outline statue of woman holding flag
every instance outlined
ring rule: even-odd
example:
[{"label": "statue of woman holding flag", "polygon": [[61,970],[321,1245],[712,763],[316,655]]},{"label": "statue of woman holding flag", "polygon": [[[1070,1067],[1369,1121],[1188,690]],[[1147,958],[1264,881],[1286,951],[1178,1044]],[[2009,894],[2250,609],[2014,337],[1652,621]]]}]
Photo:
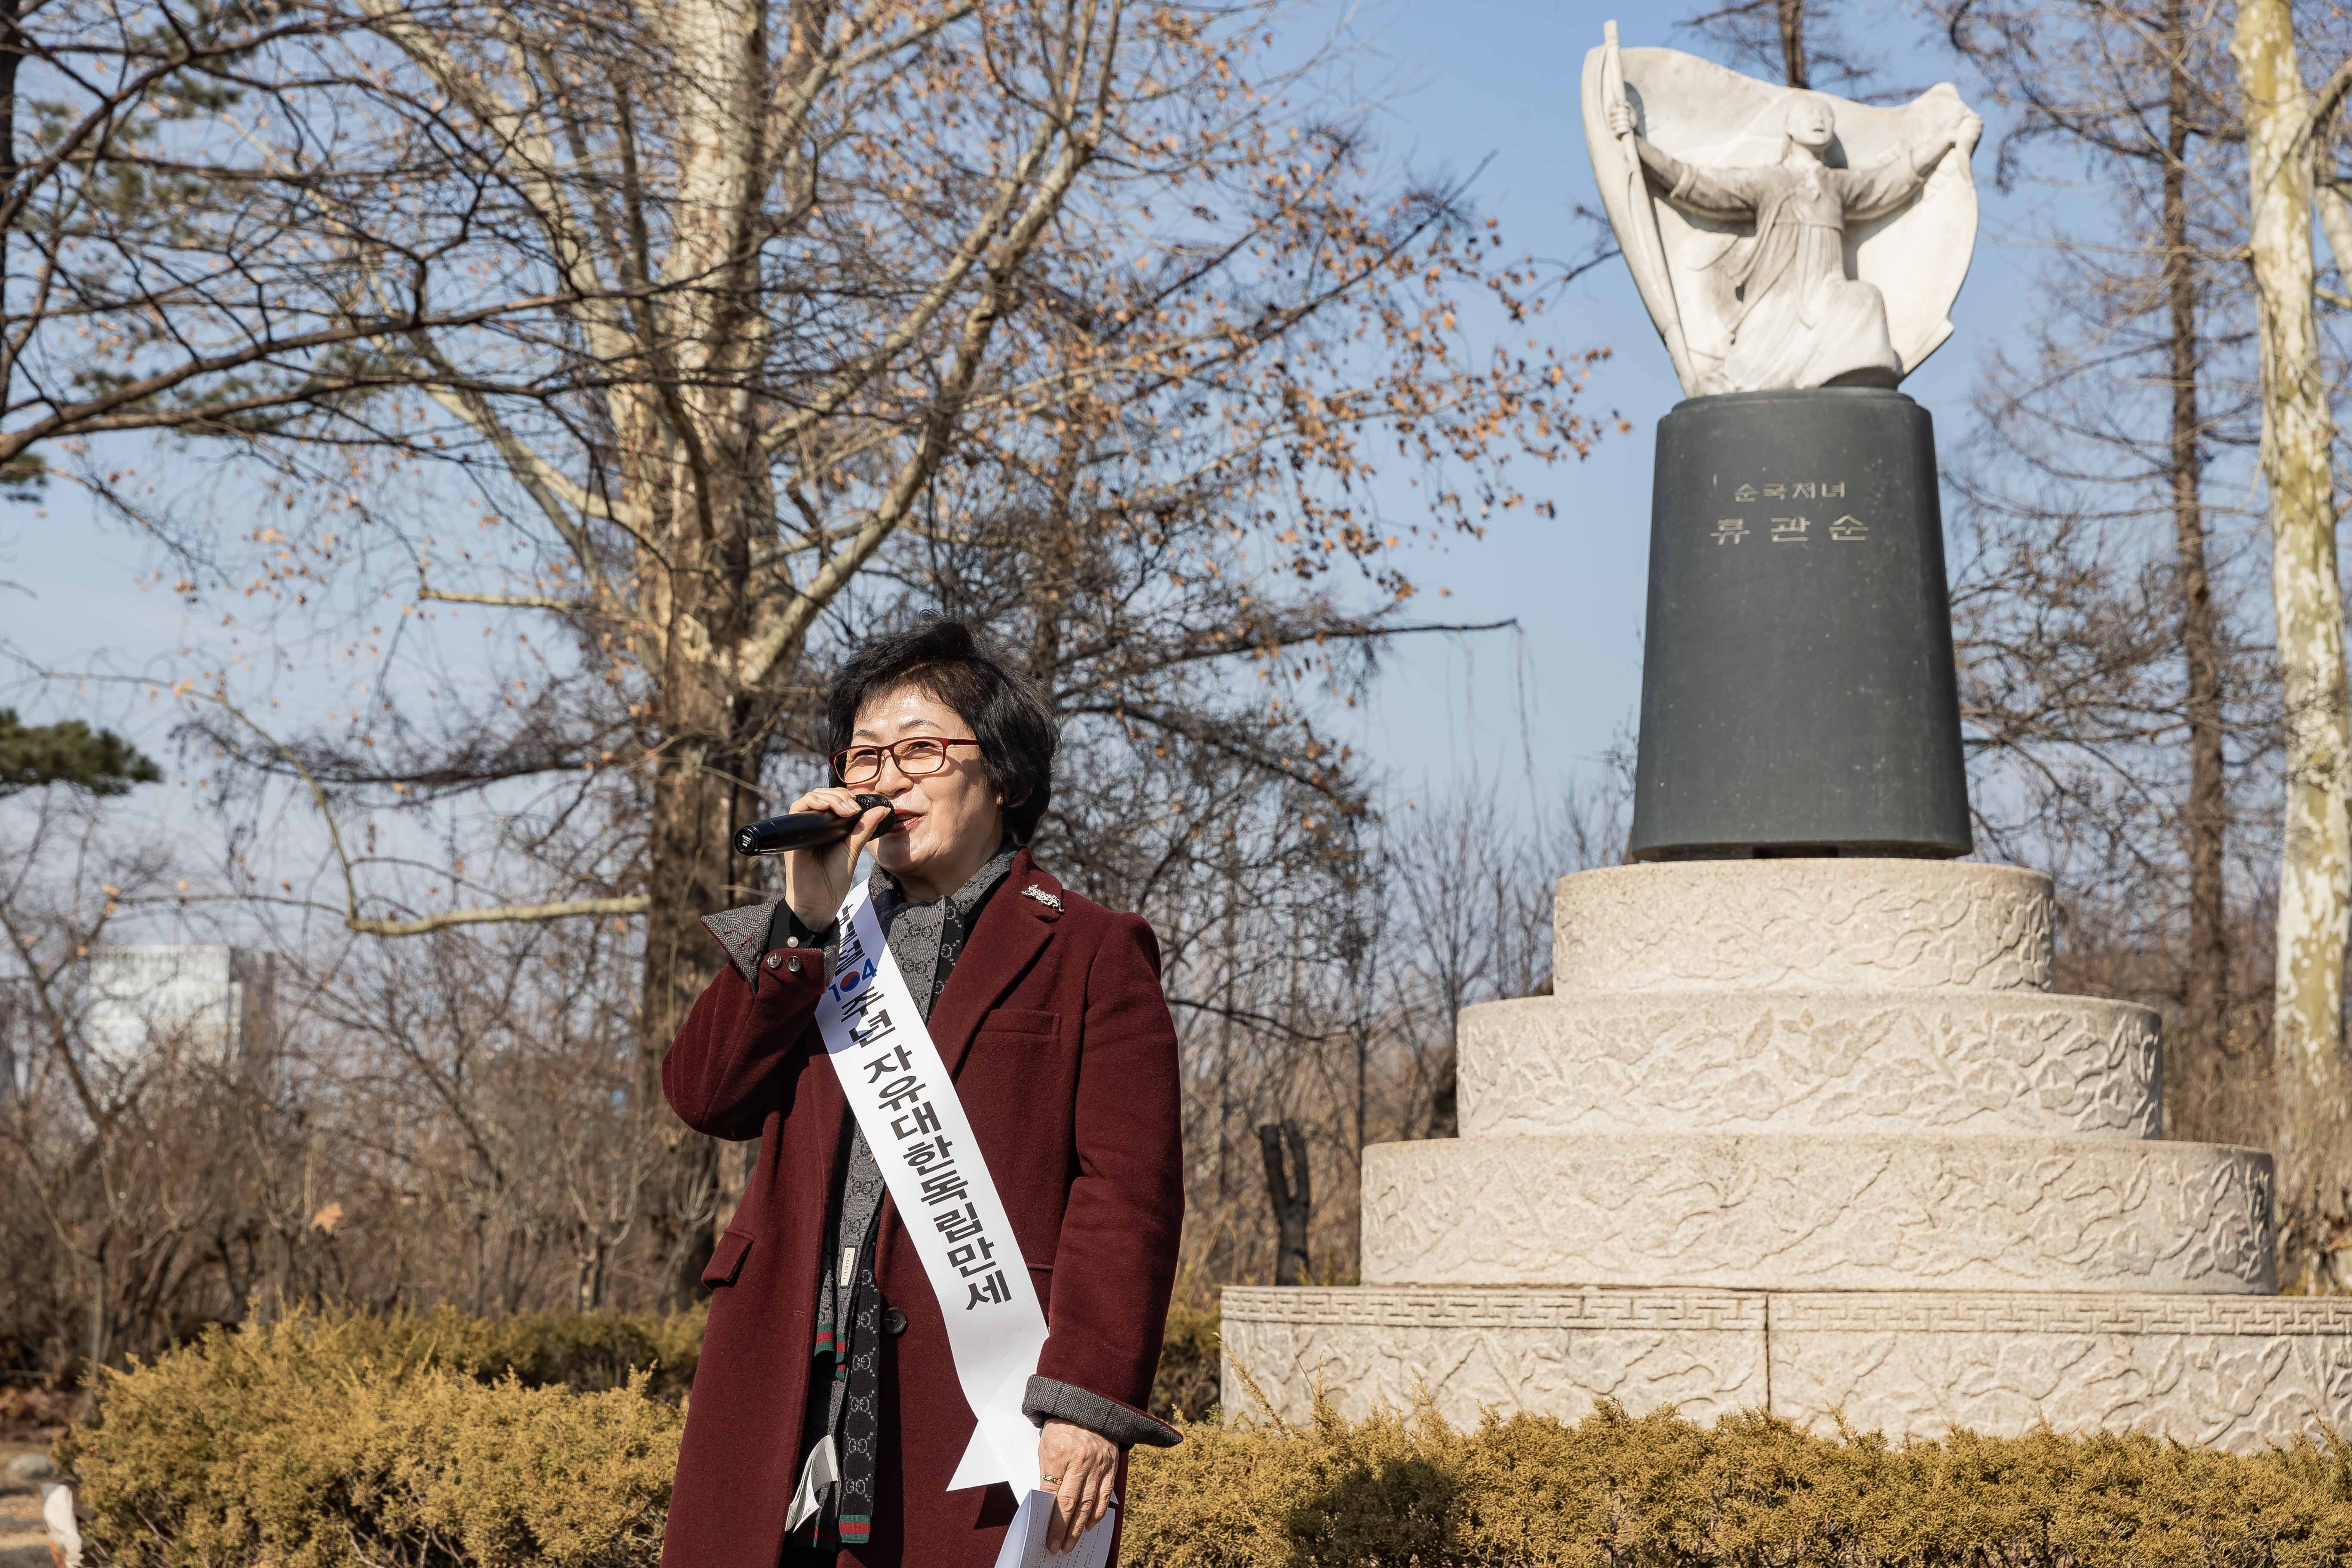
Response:
[{"label": "statue of woman holding flag", "polygon": [[1665,153],[1635,132],[1633,110],[1622,98],[1606,109],[1612,132],[1631,142],[1653,186],[1676,205],[1715,219],[1752,221],[1753,242],[1727,251],[1718,264],[1737,302],[1727,323],[1721,376],[1726,386],[1739,389],[1860,384],[1892,387],[1901,380],[1906,365],[1892,342],[1885,300],[1874,282],[1847,275],[1843,255],[1847,223],[1888,213],[1912,200],[1948,151],[1972,146],[1982,128],[1974,116],[1958,109],[1939,135],[1896,148],[1864,170],[1836,169],[1822,161],[1836,134],[1832,101],[1818,93],[1792,93],[1784,112],[1785,146],[1780,159],[1763,166],[1698,167]]},{"label": "statue of woman holding flag", "polygon": [[1621,47],[1613,21],[1586,59],[1581,104],[1597,185],[1639,292],[1688,396],[1835,385],[1894,387],[1950,335],[1949,308],[1968,268],[1978,214],[1968,163],[1983,127],[1948,83],[1899,106],[1864,105],[1760,81],[1675,49]]},{"label": "statue of woman holding flag", "polygon": [[[940,621],[868,644],[839,674],[827,695],[835,781],[791,806],[857,820],[845,841],[787,855],[784,895],[706,921],[730,959],[697,1003],[663,1065],[664,1091],[685,1123],[717,1138],[760,1141],[751,1185],[702,1279],[713,1292],[665,1540],[664,1568],[776,1568],[777,1563],[988,1568],[1024,1499],[1051,1510],[1047,1544],[1060,1551],[1109,1514],[1129,1446],[1178,1441],[1146,1408],[1173,1280],[1183,1196],[1176,1044],[1150,926],[1066,892],[1025,847],[1049,800],[1056,731],[1044,700],[958,623]],[[870,845],[877,868],[862,882],[854,868]]]}]

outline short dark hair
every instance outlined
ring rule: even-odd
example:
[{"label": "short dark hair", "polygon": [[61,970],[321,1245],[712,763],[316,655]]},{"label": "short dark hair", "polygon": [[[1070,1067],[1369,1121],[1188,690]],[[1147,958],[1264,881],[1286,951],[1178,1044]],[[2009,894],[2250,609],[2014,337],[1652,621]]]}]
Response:
[{"label": "short dark hair", "polygon": [[869,700],[909,686],[950,707],[970,725],[991,784],[1003,798],[1005,825],[1017,843],[1029,843],[1050,802],[1053,761],[1058,747],[1058,727],[1048,705],[1031,682],[961,621],[929,616],[910,629],[873,638],[857,649],[832,680],[826,697],[827,755],[850,746],[858,711]]}]

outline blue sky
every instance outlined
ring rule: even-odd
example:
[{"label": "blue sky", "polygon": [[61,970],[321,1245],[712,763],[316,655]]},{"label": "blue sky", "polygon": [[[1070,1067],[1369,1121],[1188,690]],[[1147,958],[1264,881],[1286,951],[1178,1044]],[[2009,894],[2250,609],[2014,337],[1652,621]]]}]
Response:
[{"label": "blue sky", "polygon": [[[1594,374],[1588,407],[1622,412],[1635,428],[1606,441],[1589,460],[1555,470],[1533,487],[1557,502],[1557,521],[1516,515],[1482,541],[1423,553],[1416,578],[1450,588],[1442,618],[1472,622],[1517,617],[1520,633],[1401,644],[1362,721],[1362,743],[1406,784],[1447,782],[1431,758],[1472,752],[1508,785],[1547,791],[1589,772],[1620,731],[1631,734],[1637,702],[1654,425],[1682,395],[1622,263],[1612,260],[1583,276],[1549,312],[1544,329],[1564,348],[1607,344],[1614,356]],[[1409,4],[1391,14],[1378,47],[1400,73],[1400,89],[1386,115],[1394,148],[1419,164],[1468,173],[1487,160],[1473,188],[1482,210],[1501,220],[1511,246],[1545,257],[1570,258],[1582,247],[1575,209],[1599,205],[1577,105],[1583,57],[1613,16],[1625,46],[1698,47],[1669,23],[1701,7],[1681,5],[1647,13],[1612,3],[1485,4]],[[1954,315],[1955,335],[1903,388],[1933,412],[1945,451],[1964,436],[1976,361],[2019,304],[2024,257],[2001,246],[1993,234],[2011,204],[1980,186],[1988,222]],[[1899,31],[1872,42],[1902,79],[1923,86],[1950,75],[1949,66]],[[1987,178],[1990,151],[1979,148],[1976,173]]]},{"label": "blue sky", "polygon": [[[1451,759],[1475,758],[1516,795],[1562,790],[1632,724],[1638,689],[1653,429],[1680,393],[1622,264],[1612,261],[1588,274],[1553,304],[1538,328],[1564,351],[1608,344],[1615,355],[1594,373],[1586,406],[1625,415],[1633,430],[1608,437],[1588,460],[1527,476],[1531,492],[1555,500],[1557,519],[1511,513],[1485,538],[1415,551],[1409,570],[1431,593],[1419,603],[1434,619],[1518,621],[1518,632],[1407,640],[1391,654],[1371,700],[1343,721],[1360,748],[1410,794],[1443,788],[1462,771]],[[1589,236],[1572,217],[1579,205],[1597,205],[1576,102],[1582,59],[1615,4],[1395,1],[1377,12],[1320,13],[1367,43],[1358,79],[1378,96],[1390,155],[1402,168],[1477,175],[1471,193],[1515,248],[1554,258],[1579,254]],[[0,586],[0,638],[55,667],[159,672],[180,666],[179,649],[219,637],[216,607],[195,625],[168,592],[142,592],[139,577],[161,563],[153,549],[59,489],[44,517],[23,506],[0,512],[0,578],[30,592]],[[2004,204],[1987,192],[1988,227],[1955,314],[1956,336],[1905,388],[1935,413],[1947,450],[1963,435],[1975,363],[2021,300],[2023,258],[1994,237]],[[163,751],[169,705],[124,707],[93,698],[92,709]],[[1683,7],[1620,18],[1626,44],[1691,46],[1667,24]],[[1933,54],[1895,55],[1899,74],[1925,84],[1946,72]],[[247,527],[236,493],[213,497],[226,527]],[[12,697],[0,677],[0,704],[16,700],[39,717],[57,695]]]}]

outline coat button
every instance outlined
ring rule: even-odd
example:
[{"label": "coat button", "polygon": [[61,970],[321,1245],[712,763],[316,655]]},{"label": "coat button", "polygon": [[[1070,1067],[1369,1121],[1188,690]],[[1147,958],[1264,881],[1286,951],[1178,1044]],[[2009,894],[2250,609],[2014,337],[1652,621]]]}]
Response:
[{"label": "coat button", "polygon": [[887,1310],[882,1316],[883,1326],[890,1335],[901,1335],[906,1331],[908,1321],[907,1315],[902,1310],[894,1307]]},{"label": "coat button", "polygon": [[787,967],[790,973],[796,975],[803,972],[803,961],[797,956],[792,956],[787,961]]},{"label": "coat button", "polygon": [[767,956],[765,961],[767,967],[772,971],[782,966],[784,955],[779,952],[772,952]]}]

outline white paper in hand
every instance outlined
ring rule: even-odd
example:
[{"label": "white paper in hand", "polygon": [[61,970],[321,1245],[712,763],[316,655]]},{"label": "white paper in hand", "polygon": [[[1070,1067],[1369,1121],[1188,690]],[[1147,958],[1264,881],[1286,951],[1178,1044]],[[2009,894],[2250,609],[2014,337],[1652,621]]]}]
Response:
[{"label": "white paper in hand", "polygon": [[1049,1554],[1046,1548],[1052,1517],[1056,1502],[1055,1495],[1043,1490],[1030,1490],[1009,1527],[995,1568],[1104,1568],[1108,1557],[1118,1510],[1115,1496],[1103,1519],[1062,1554]]},{"label": "white paper in hand", "polygon": [[68,1485],[43,1482],[39,1487],[42,1511],[51,1557],[58,1568],[80,1568],[83,1559],[83,1542],[79,1534],[72,1489]]}]

